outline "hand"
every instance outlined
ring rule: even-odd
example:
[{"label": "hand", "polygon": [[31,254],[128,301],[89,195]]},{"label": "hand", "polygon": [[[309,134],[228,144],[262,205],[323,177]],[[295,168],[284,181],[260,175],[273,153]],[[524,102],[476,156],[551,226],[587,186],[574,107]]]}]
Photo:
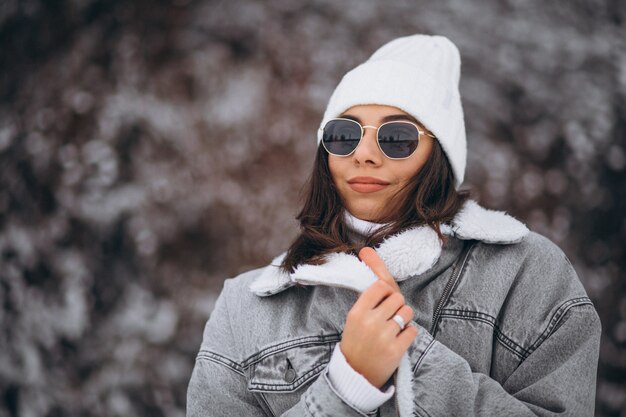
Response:
[{"label": "hand", "polygon": [[404,299],[397,284],[374,249],[370,247],[364,247],[359,252],[359,258],[376,274],[379,279],[362,293],[348,313],[340,344],[340,348],[347,361],[353,369],[360,373],[373,385],[380,389],[398,367],[402,356],[417,335],[417,327],[408,324],[403,330],[391,318],[397,314],[401,315],[407,324],[413,317],[413,310],[405,304]]}]

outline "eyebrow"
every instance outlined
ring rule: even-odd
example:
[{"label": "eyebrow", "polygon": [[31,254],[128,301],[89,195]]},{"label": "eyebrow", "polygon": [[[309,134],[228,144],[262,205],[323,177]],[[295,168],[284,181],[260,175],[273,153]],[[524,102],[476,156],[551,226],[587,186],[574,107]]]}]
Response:
[{"label": "eyebrow", "polygon": [[[391,121],[402,120],[409,120],[421,126],[421,123],[417,121],[414,117],[410,115],[400,114],[396,114],[394,115],[389,115],[382,118],[383,123]],[[350,115],[342,115],[338,117],[340,117],[356,121],[361,124],[361,120],[358,117]]]}]

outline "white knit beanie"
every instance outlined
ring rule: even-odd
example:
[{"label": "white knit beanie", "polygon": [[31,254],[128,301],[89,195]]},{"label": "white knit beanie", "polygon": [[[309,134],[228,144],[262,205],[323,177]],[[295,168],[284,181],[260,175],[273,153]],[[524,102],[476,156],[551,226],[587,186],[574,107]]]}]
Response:
[{"label": "white knit beanie", "polygon": [[[466,136],[463,113],[459,90],[460,66],[460,55],[456,46],[447,37],[416,34],[395,39],[379,48],[368,60],[345,74],[332,94],[320,125],[321,128],[331,119],[339,116],[345,111],[354,105],[373,104],[394,106],[412,115],[436,136],[452,167],[455,179],[455,187],[458,189],[463,181],[467,154]],[[318,132],[318,146],[322,138],[322,132],[320,128]]]}]

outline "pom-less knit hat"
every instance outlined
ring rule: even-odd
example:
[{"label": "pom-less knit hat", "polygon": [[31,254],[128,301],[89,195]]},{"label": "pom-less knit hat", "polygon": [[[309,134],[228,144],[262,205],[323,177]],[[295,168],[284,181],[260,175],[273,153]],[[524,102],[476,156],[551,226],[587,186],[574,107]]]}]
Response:
[{"label": "pom-less knit hat", "polygon": [[353,105],[374,104],[394,106],[412,115],[436,136],[452,167],[455,179],[455,187],[458,189],[463,181],[467,154],[466,137],[463,113],[459,90],[460,66],[460,55],[456,46],[447,37],[416,34],[395,39],[379,48],[369,59],[345,74],[331,96],[318,131],[318,146],[322,138],[321,128],[331,119],[339,116]]}]

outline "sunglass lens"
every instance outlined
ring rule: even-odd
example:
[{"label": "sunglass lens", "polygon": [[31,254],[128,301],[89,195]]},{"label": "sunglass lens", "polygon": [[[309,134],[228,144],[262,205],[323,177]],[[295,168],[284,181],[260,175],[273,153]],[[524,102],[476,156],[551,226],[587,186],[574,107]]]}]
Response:
[{"label": "sunglass lens", "polygon": [[378,139],[382,150],[389,158],[405,158],[409,156],[414,152],[418,145],[419,139],[419,132],[415,126],[409,123],[396,122],[394,123],[389,123],[380,127]]},{"label": "sunglass lens", "polygon": [[342,156],[349,155],[357,146],[361,137],[361,129],[357,123],[347,120],[331,120],[324,126],[322,142],[324,146],[329,153]]}]

